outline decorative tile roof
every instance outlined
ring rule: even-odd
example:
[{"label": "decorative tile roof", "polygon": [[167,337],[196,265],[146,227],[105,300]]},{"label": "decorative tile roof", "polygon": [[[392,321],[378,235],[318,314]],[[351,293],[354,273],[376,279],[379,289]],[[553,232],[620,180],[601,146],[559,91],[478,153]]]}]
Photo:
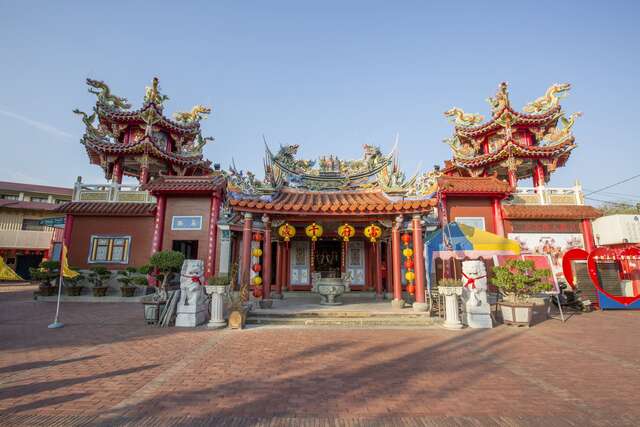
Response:
[{"label": "decorative tile roof", "polygon": [[222,190],[226,187],[226,180],[221,173],[216,175],[200,176],[163,176],[152,181],[147,184],[142,186],[142,189],[147,190],[153,193],[168,192],[214,192]]},{"label": "decorative tile roof", "polygon": [[10,200],[0,199],[0,208],[19,209],[29,210],[48,211],[54,211],[59,205],[51,203],[39,202],[24,201]]},{"label": "decorative tile roof", "polygon": [[547,146],[523,146],[512,140],[507,141],[498,151],[494,153],[478,155],[468,159],[462,158],[455,158],[455,162],[459,165],[468,168],[479,167],[505,160],[511,157],[529,159],[534,158],[538,159],[545,158],[552,158],[570,152],[575,146],[573,137],[558,144]]},{"label": "decorative tile roof", "polygon": [[594,219],[603,215],[601,211],[591,206],[581,205],[502,205],[504,218],[509,219],[537,219],[541,220],[550,219]]},{"label": "decorative tile roof", "polygon": [[68,202],[57,206],[55,210],[57,212],[79,215],[90,216],[94,215],[99,216],[153,216],[156,205],[155,203],[112,202]]},{"label": "decorative tile roof", "polygon": [[510,186],[508,182],[499,179],[495,176],[483,177],[470,177],[448,176],[441,176],[437,181],[439,191],[445,193],[460,193],[469,194],[478,193],[482,194],[489,193],[509,193],[513,190]]},{"label": "decorative tile roof", "polygon": [[232,208],[240,211],[303,214],[351,215],[356,214],[390,214],[424,212],[430,210],[437,202],[433,199],[429,199],[394,201],[390,199],[380,190],[368,191],[353,191],[319,192],[284,189],[275,195],[270,201],[256,198],[246,199],[229,198],[229,203]]},{"label": "decorative tile roof", "polygon": [[67,196],[71,197],[73,194],[73,188],[67,188],[50,186],[29,184],[22,183],[8,182],[0,181],[0,190],[19,192],[36,193],[58,195],[63,196]]}]

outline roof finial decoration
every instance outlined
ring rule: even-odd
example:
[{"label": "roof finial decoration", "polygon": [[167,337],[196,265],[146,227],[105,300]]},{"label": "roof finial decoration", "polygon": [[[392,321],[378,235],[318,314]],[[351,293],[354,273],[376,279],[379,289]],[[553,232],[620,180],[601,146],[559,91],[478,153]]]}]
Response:
[{"label": "roof finial decoration", "polygon": [[144,103],[153,103],[161,107],[165,101],[169,100],[168,96],[161,93],[159,86],[159,81],[158,77],[154,77],[152,82],[152,86],[147,86],[145,89]]},{"label": "roof finial decoration", "polygon": [[193,107],[189,112],[177,112],[173,115],[176,120],[180,122],[187,123],[193,123],[198,122],[203,119],[207,118],[209,113],[211,113],[211,109],[202,105],[198,104]]},{"label": "roof finial decoration", "polygon": [[127,109],[131,108],[131,104],[128,103],[126,98],[116,96],[112,94],[109,87],[103,81],[95,80],[87,78],[86,83],[91,87],[87,90],[91,93],[97,95],[98,99],[98,103],[102,104],[108,107],[118,109]]},{"label": "roof finial decoration", "polygon": [[508,90],[508,83],[503,81],[498,87],[495,97],[489,97],[486,101],[490,104],[492,116],[494,117],[503,110],[503,108],[511,106],[510,105]]},{"label": "roof finial decoration", "polygon": [[466,113],[461,109],[457,107],[454,107],[444,113],[445,116],[448,117],[451,122],[457,126],[464,127],[468,127],[477,125],[481,123],[484,119],[483,115],[478,114]]},{"label": "roof finial decoration", "polygon": [[567,96],[568,92],[571,88],[571,84],[567,83],[563,83],[561,84],[555,84],[548,88],[544,95],[525,105],[523,109],[524,112],[532,114],[542,114],[558,106],[559,104],[559,100]]}]

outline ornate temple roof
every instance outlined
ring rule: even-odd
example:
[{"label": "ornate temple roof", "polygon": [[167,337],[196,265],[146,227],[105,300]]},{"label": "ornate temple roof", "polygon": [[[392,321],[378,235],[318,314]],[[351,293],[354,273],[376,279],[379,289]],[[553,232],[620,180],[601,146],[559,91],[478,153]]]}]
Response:
[{"label": "ornate temple roof", "polygon": [[219,173],[215,175],[182,177],[178,176],[162,176],[142,186],[142,189],[147,190],[153,193],[170,193],[174,192],[181,193],[210,193],[224,190],[226,186],[226,181],[223,175]]},{"label": "ornate temple roof", "polygon": [[141,203],[119,202],[67,202],[57,206],[54,211],[69,214],[87,216],[153,216],[156,208],[156,203]]},{"label": "ornate temple roof", "polygon": [[158,79],[154,78],[152,86],[147,87],[142,107],[138,110],[129,110],[131,106],[126,99],[112,94],[110,88],[104,82],[88,79],[89,91],[97,96],[96,103],[90,115],[77,109],[73,112],[82,116],[86,130],[81,142],[86,148],[92,164],[100,165],[104,169],[106,177],[110,179],[114,162],[119,158],[125,158],[123,169],[124,175],[139,176],[142,165],[149,167],[153,176],[163,171],[183,175],[201,175],[211,173],[211,162],[202,158],[202,148],[211,138],[201,137],[200,122],[211,110],[201,105],[196,105],[188,112],[174,113],[175,121],[164,115],[164,102],[169,98],[160,92]]},{"label": "ornate temple roof", "polygon": [[443,176],[437,179],[438,190],[443,193],[468,194],[506,194],[513,191],[509,183],[494,176],[486,177],[477,177]]},{"label": "ornate temple roof", "polygon": [[401,200],[395,201],[386,196],[380,189],[364,191],[310,191],[291,189],[283,189],[271,199],[258,198],[252,199],[229,199],[230,206],[239,211],[256,212],[265,212],[283,214],[309,214],[320,215],[324,214],[339,215],[370,214],[391,214],[421,212],[428,210],[437,202],[433,199],[411,200]]},{"label": "ornate temple roof", "polygon": [[[582,113],[573,113],[567,118],[560,105],[560,99],[568,94],[571,84],[553,84],[543,96],[527,104],[522,112],[517,111],[511,106],[506,85],[504,81],[499,87],[497,94],[488,100],[491,107],[491,118],[483,124],[484,117],[478,114],[465,113],[462,109],[454,107],[444,114],[451,119],[455,127],[453,137],[444,140],[450,147],[453,154],[453,165],[473,176],[478,176],[484,172],[500,170],[514,170],[521,179],[530,176],[532,167],[531,161],[542,160],[547,175],[557,167],[565,163],[575,145],[575,139],[571,131],[575,121]],[[558,128],[559,120],[563,126]]]},{"label": "ornate temple roof", "polygon": [[604,215],[601,211],[591,206],[581,205],[503,205],[504,219],[522,219],[541,220],[550,219],[564,220],[587,219],[594,219]]}]

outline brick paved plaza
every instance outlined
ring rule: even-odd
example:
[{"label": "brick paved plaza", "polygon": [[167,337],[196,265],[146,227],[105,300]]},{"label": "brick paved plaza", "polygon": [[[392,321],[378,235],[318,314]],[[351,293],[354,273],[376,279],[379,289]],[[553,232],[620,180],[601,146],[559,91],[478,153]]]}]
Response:
[{"label": "brick paved plaza", "polygon": [[143,325],[141,306],[129,303],[67,303],[63,308],[64,330],[47,330],[46,325],[52,321],[56,304],[33,301],[33,287],[1,287],[0,304],[0,424],[5,425],[336,425],[633,425],[640,414],[639,396],[640,384],[640,312],[600,312],[574,317],[565,324],[552,320],[530,329],[516,329],[502,326],[489,331],[468,330],[453,332],[437,328],[420,330],[251,328],[243,331],[212,331],[205,329],[161,329]]}]

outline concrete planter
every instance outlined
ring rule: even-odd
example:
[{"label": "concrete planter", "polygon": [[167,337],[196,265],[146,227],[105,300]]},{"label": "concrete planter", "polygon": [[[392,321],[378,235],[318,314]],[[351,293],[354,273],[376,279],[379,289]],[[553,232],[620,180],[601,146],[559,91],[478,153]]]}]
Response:
[{"label": "concrete planter", "polygon": [[166,303],[165,301],[161,302],[143,301],[144,317],[146,324],[157,324],[159,320],[160,315],[163,310]]},{"label": "concrete planter", "polygon": [[65,286],[66,294],[68,296],[80,296],[82,292],[82,290],[84,286]]},{"label": "concrete planter", "polygon": [[122,286],[121,285],[120,290],[122,297],[131,297],[135,296],[136,287],[134,286]]},{"label": "concrete planter", "polygon": [[342,301],[337,301],[338,298],[345,293],[346,287],[341,279],[323,278],[318,281],[316,287],[318,293],[321,297],[321,301],[320,304],[325,305],[342,305]]},{"label": "concrete planter", "polygon": [[213,286],[205,286],[205,292],[211,296],[211,317],[207,327],[216,329],[226,327],[227,322],[224,317],[224,300],[228,290],[228,286]]},{"label": "concrete planter", "polygon": [[525,326],[529,327],[532,323],[533,313],[533,305],[529,304],[506,302],[499,303],[501,313],[502,315],[503,323],[508,325]]},{"label": "concrete planter", "polygon": [[108,286],[102,286],[98,287],[93,287],[92,289],[92,293],[94,297],[102,297],[106,296],[107,292],[109,288]]}]

